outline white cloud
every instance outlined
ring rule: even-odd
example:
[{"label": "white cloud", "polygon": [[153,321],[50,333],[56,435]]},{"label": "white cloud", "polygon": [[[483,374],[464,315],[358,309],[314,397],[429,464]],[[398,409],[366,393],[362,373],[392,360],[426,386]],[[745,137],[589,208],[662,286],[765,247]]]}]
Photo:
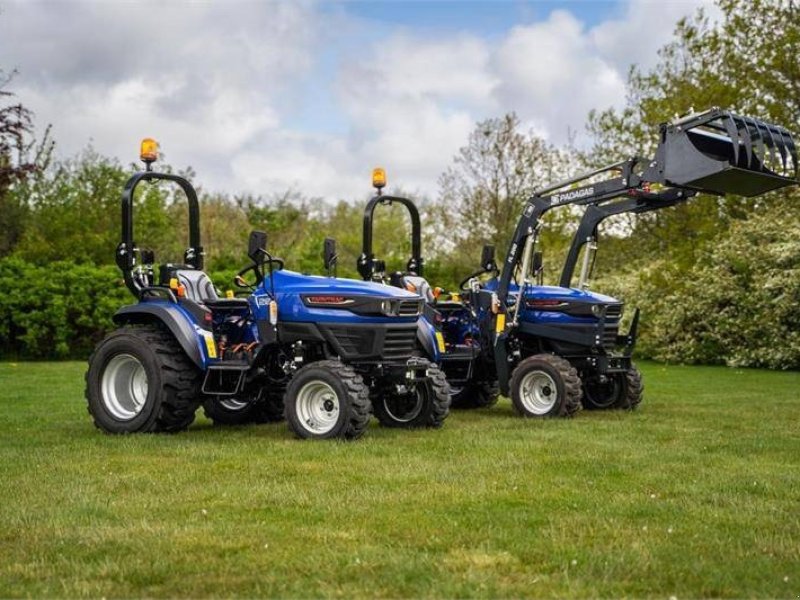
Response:
[{"label": "white cloud", "polygon": [[538,130],[558,142],[564,142],[568,129],[579,132],[591,108],[618,105],[624,100],[625,86],[624,76],[598,53],[582,23],[569,12],[555,10],[545,22],[513,28],[495,54],[493,63],[501,81],[494,91],[500,105],[507,110],[516,110],[521,117],[532,122]]},{"label": "white cloud", "polygon": [[97,150],[128,162],[134,158],[140,137],[156,136],[173,165],[193,165],[206,188],[235,192],[270,193],[293,187],[331,200],[343,197],[360,198],[368,192],[370,168],[380,163],[388,169],[390,184],[434,194],[437,180],[478,120],[515,111],[540,133],[560,144],[569,129],[581,132],[588,110],[622,103],[625,96],[624,84],[629,62],[654,65],[657,49],[669,40],[675,22],[704,1],[652,2],[630,0],[616,16],[590,28],[581,20],[579,2],[540,21],[519,24],[492,41],[470,32],[432,34],[385,26],[379,38],[370,30],[371,24],[349,16],[346,5],[326,11],[311,3],[239,1],[235,5],[173,2],[121,3],[10,3],[0,13],[0,67],[21,69],[13,86],[20,99],[37,113],[38,123],[52,123],[61,154],[74,154],[91,138]]}]

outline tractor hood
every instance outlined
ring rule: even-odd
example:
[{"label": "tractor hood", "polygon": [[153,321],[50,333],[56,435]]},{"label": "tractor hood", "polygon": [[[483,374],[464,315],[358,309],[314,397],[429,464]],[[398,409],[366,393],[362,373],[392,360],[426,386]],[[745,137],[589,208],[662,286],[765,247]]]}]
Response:
[{"label": "tractor hood", "polygon": [[402,289],[377,283],[312,275],[305,275],[281,269],[272,275],[272,282],[268,276],[255,294],[261,294],[267,304],[270,292],[273,287],[281,321],[296,321],[320,323],[362,324],[397,323],[416,323],[422,310],[424,300],[418,295]]},{"label": "tractor hood", "polygon": [[522,306],[522,312],[528,314],[535,320],[559,323],[595,321],[601,318],[610,323],[617,323],[623,311],[623,303],[610,296],[578,289],[549,286],[529,286],[525,289]]},{"label": "tractor hood", "polygon": [[280,270],[273,274],[275,289],[278,294],[305,294],[309,293],[330,294],[349,294],[392,299],[419,299],[418,295],[403,289],[378,283],[313,275],[305,275],[287,270]]},{"label": "tractor hood", "polygon": [[562,300],[565,302],[577,302],[595,304],[616,304],[620,302],[612,297],[594,292],[572,288],[565,288],[554,286],[528,286],[525,291],[525,299],[532,298],[546,300]]}]

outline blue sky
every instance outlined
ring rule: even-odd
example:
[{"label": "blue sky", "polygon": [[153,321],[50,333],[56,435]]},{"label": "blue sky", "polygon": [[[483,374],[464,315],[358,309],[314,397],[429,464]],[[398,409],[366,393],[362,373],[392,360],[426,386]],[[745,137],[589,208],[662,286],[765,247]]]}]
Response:
[{"label": "blue sky", "polygon": [[97,150],[127,163],[134,159],[140,137],[156,137],[170,163],[195,167],[198,182],[207,189],[268,195],[294,188],[324,199],[359,198],[368,192],[369,170],[378,163],[388,168],[390,183],[431,197],[437,193],[437,180],[478,121],[516,111],[525,127],[558,145],[573,131],[584,144],[587,112],[622,105],[628,68],[634,63],[645,69],[655,64],[658,49],[669,40],[676,21],[709,0],[672,0],[439,2],[295,2],[240,0],[224,3],[195,3],[160,0],[140,2],[0,2],[0,68],[20,70],[12,85],[20,101],[35,110],[40,126],[51,123],[60,155],[71,156],[91,142]]}]

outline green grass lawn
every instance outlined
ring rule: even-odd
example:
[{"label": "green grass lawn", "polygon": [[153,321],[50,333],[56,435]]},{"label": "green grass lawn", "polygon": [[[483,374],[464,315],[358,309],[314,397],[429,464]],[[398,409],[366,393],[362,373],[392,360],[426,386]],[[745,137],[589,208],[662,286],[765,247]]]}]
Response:
[{"label": "green grass lawn", "polygon": [[0,597],[260,596],[591,597],[798,597],[800,593],[800,374],[645,364],[646,398],[638,413],[582,413],[572,420],[525,421],[514,416],[507,400],[488,410],[453,413],[442,430],[405,432],[372,427],[365,438],[354,443],[304,442],[293,439],[283,424],[231,428],[213,427],[202,416],[185,434],[108,437],[93,428],[83,401],[83,363],[0,363]]}]

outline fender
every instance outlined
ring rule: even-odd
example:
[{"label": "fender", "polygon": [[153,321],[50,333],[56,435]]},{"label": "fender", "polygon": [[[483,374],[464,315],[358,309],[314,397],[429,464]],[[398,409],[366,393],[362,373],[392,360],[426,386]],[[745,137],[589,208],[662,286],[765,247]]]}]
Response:
[{"label": "fender", "polygon": [[441,358],[436,337],[436,330],[432,324],[425,318],[419,318],[417,322],[417,339],[426,356],[435,363],[439,363]]},{"label": "fender", "polygon": [[201,346],[201,337],[196,331],[193,323],[177,306],[158,303],[143,302],[138,304],[125,306],[119,309],[112,318],[116,325],[149,323],[155,321],[164,324],[176,339],[186,354],[199,369],[206,370],[206,358]]}]

